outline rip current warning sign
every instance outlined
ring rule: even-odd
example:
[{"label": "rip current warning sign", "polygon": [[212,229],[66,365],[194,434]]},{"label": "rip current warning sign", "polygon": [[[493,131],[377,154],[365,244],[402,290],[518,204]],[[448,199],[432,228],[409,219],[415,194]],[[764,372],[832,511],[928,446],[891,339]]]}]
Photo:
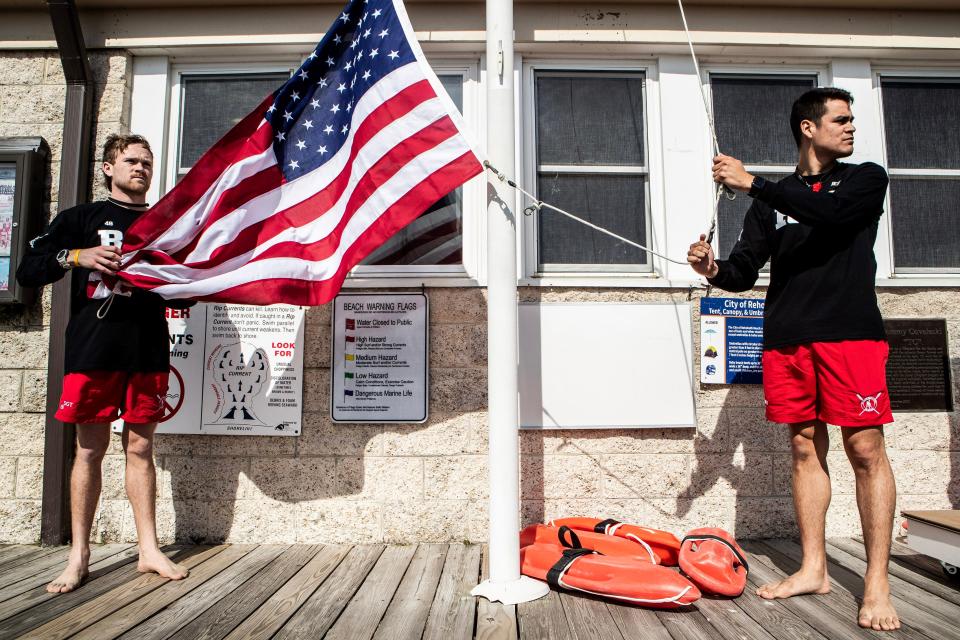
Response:
[{"label": "rip current warning sign", "polygon": [[[157,429],[157,433],[296,436],[301,433],[302,411],[304,310],[300,307],[277,305],[261,307],[208,303],[201,303],[184,310],[167,309],[171,367],[168,391],[163,401],[164,415]],[[122,420],[114,423],[114,431],[122,430]]]}]

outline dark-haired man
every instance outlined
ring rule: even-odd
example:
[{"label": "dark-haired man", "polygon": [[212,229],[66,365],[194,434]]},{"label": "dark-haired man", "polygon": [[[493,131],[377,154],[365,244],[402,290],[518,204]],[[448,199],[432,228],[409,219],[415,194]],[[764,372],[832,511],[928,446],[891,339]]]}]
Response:
[{"label": "dark-haired man", "polygon": [[832,492],[826,460],[829,446],[826,423],[840,426],[845,450],[856,475],[856,491],[868,560],[863,601],[858,618],[860,626],[882,631],[900,628],[900,622],[891,602],[887,575],[896,491],[891,467],[885,451],[883,424],[893,422],[884,375],[888,349],[874,288],[876,265],[873,249],[888,182],[886,172],[873,162],[856,165],[837,162],[853,153],[854,131],[851,94],[839,89],[823,88],[806,92],[794,103],[790,121],[800,154],[796,172],[776,183],[750,174],[738,159],[720,154],[714,159],[713,180],[754,197],[740,235],[727,260],[717,261],[704,235],[689,248],[688,259],[694,270],[720,289],[737,292],[752,289],[764,264],[770,259],[770,283],[765,305],[763,371],[767,419],[789,425],[792,445],[794,501],[803,551],[801,570],[782,581],[762,586],[756,593],[769,600],[807,593],[825,593],[830,589],[825,548],[825,519]]},{"label": "dark-haired man", "polygon": [[166,302],[155,294],[137,290],[129,296],[117,296],[109,304],[87,297],[87,287],[119,269],[123,234],[147,207],[146,198],[153,172],[153,155],[145,138],[133,135],[110,135],[104,146],[101,166],[109,199],[75,207],[57,214],[42,235],[33,240],[16,273],[23,286],[41,286],[60,280],[68,270],[78,270],[72,284],[71,316],[66,333],[65,372],[63,391],[56,417],[63,422],[76,424],[77,446],[71,477],[72,548],[65,570],[46,587],[51,594],[75,590],[88,574],[90,532],[101,489],[101,463],[110,442],[110,423],[118,417],[124,420],[122,443],[126,455],[125,486],[132,507],[139,544],[139,570],[174,579],[186,578],[188,571],[165,556],[158,546],[155,522],[156,476],[152,453],[154,431],[163,413],[169,370],[169,346],[165,312]]}]

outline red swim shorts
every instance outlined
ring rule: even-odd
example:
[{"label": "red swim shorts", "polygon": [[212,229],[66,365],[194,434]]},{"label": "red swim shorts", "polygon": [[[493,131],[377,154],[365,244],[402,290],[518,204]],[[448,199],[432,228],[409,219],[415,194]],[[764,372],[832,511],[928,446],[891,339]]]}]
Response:
[{"label": "red swim shorts", "polygon": [[158,421],[163,417],[169,374],[164,372],[85,371],[65,374],[60,404],[55,417],[62,422],[78,424],[110,423],[119,417],[129,424],[145,424]]},{"label": "red swim shorts", "polygon": [[886,382],[885,369],[889,351],[887,341],[867,340],[817,342],[763,351],[763,381],[767,420],[780,423],[799,423],[818,419],[827,423],[844,427],[860,427],[887,424],[893,421]]}]

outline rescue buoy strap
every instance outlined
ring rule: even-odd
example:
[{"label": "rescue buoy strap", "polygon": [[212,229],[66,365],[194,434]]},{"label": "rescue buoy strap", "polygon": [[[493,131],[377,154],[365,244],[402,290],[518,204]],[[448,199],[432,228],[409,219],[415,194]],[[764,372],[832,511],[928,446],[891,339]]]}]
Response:
[{"label": "rescue buoy strap", "polygon": [[734,544],[730,543],[731,542],[719,536],[708,534],[685,536],[681,542],[681,547],[688,541],[714,540],[723,544],[729,548],[734,554],[742,566],[749,572],[749,566],[747,561]]},{"label": "rescue buoy strap", "polygon": [[[558,533],[558,538],[562,546],[569,548],[578,549],[582,548],[583,546],[579,538],[572,528],[566,526],[560,526]],[[565,538],[565,534],[569,534],[570,539],[569,543]]]},{"label": "rescue buoy strap", "polygon": [[620,522],[614,519],[606,519],[596,524],[594,528],[594,532],[604,534],[609,526],[620,524]]},{"label": "rescue buoy strap", "polygon": [[562,588],[563,586],[560,581],[563,575],[572,563],[577,559],[585,555],[597,553],[590,549],[580,548],[575,549],[565,549],[560,558],[547,573],[546,580],[551,587]]}]

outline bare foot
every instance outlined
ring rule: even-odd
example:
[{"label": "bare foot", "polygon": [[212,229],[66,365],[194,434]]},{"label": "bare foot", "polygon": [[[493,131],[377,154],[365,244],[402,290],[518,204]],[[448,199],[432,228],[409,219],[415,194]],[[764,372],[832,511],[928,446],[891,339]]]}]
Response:
[{"label": "bare foot", "polygon": [[825,573],[813,572],[806,573],[798,572],[783,580],[761,586],[756,590],[756,594],[765,599],[781,599],[804,594],[825,594],[830,592],[829,576]]},{"label": "bare foot", "polygon": [[878,631],[886,631],[899,629],[901,625],[899,618],[892,604],[889,593],[889,585],[884,579],[881,583],[869,586],[865,584],[864,598],[858,616],[858,623],[860,627],[872,629]]},{"label": "bare foot", "polygon": [[180,580],[186,578],[189,574],[189,570],[184,566],[174,563],[159,550],[147,552],[141,551],[138,566],[138,571],[144,573],[152,572],[156,573],[162,577],[174,580]]},{"label": "bare foot", "polygon": [[66,593],[76,589],[88,575],[88,561],[84,559],[75,560],[71,558],[63,572],[46,586],[46,591],[52,593]]}]

